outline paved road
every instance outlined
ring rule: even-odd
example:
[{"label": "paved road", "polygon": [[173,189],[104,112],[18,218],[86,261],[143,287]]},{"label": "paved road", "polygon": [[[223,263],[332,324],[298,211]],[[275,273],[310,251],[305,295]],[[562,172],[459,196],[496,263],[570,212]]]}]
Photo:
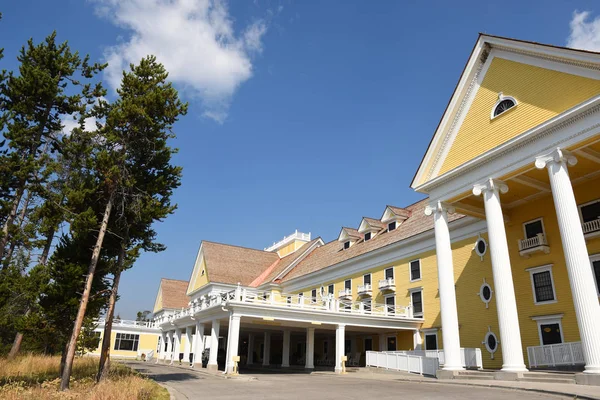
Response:
[{"label": "paved road", "polygon": [[266,374],[256,375],[258,380],[249,380],[226,379],[205,373],[161,365],[141,363],[129,363],[127,364],[170,388],[177,400],[212,399],[224,400],[257,399],[273,400],[314,399],[340,400],[359,399],[396,400],[400,398],[411,399],[475,399],[479,400],[514,399],[524,400],[559,399],[564,397],[510,390],[481,387],[394,381],[384,381],[358,378],[351,375],[346,376],[295,374]]}]

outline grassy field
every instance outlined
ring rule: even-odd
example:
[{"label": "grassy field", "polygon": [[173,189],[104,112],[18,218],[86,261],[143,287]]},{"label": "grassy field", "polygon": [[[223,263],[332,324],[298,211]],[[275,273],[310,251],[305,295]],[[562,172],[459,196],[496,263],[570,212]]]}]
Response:
[{"label": "grassy field", "polygon": [[161,400],[169,400],[169,393],[153,381],[143,377],[123,365],[113,362],[109,378],[96,386],[94,379],[97,370],[98,358],[80,358],[75,360],[70,385],[71,389],[67,392],[59,392],[59,371],[60,357],[53,357],[34,355],[25,355],[14,360],[0,359],[0,399],[15,400],[61,399],[120,400],[131,400],[135,399],[146,400],[154,399]]}]

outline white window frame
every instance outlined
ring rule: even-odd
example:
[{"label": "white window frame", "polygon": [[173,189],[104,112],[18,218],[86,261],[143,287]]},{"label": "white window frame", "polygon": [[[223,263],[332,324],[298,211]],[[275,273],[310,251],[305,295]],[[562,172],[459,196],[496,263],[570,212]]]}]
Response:
[{"label": "white window frame", "polygon": [[[500,91],[498,98],[498,99],[494,105],[491,110],[490,117],[491,121],[492,120],[499,117],[516,108],[519,103],[518,102],[514,97],[510,96],[504,96]],[[496,109],[500,103],[505,100],[509,100],[513,101],[514,105],[514,106],[503,112],[497,115],[494,115]]]},{"label": "white window frame", "polygon": [[[398,228],[398,226],[397,221],[390,221],[389,223],[388,221],[387,227],[387,231],[390,232]],[[391,224],[394,224],[394,229],[390,230],[389,228]]]},{"label": "white window frame", "polygon": [[[312,289],[311,292],[311,303],[315,304],[317,301],[318,289],[314,288],[316,289]],[[314,296],[312,296],[313,292],[314,294]]]},{"label": "white window frame", "polygon": [[535,219],[523,222],[522,226],[523,230],[523,239],[527,239],[526,226],[526,225],[534,222],[541,221],[542,229],[542,233],[545,237],[546,235],[545,226],[544,224],[543,217],[540,217]]},{"label": "white window frame", "polygon": [[394,302],[394,315],[395,313],[396,302],[395,299],[396,295],[394,292],[393,294],[389,294],[384,296],[384,304],[386,308],[386,312],[388,307],[387,300],[389,298],[393,298]]},{"label": "white window frame", "polygon": [[[373,239],[373,234],[370,230],[369,232],[365,232],[364,237],[364,242],[368,241],[372,239]],[[367,233],[369,236],[368,240],[367,238]]]},{"label": "white window frame", "polygon": [[[352,294],[352,279],[347,279],[345,280],[344,281],[344,290],[345,290],[349,289]],[[349,288],[346,287],[346,283],[349,282],[350,282]]]},{"label": "white window frame", "polygon": [[564,338],[562,322],[563,314],[554,314],[550,315],[538,316],[531,317],[532,320],[537,322],[537,326],[540,345],[544,345],[542,336],[541,325],[558,324],[559,326],[561,338],[561,343],[565,343]]},{"label": "white window frame", "polygon": [[[414,282],[421,281],[422,279],[422,268],[421,259],[419,258],[420,259],[416,259],[409,261],[408,265],[409,273],[409,280],[411,283]],[[412,271],[411,264],[416,261],[420,262],[419,263],[419,278],[415,279],[412,278]]]},{"label": "white window frame", "polygon": [[[535,305],[552,304],[556,303],[558,301],[555,286],[552,269],[553,264],[545,265],[526,269],[530,274],[530,278],[532,289],[533,300]],[[545,301],[537,301],[534,281],[533,275],[537,273],[546,272],[547,270],[550,274],[550,275],[554,299]]]},{"label": "white window frame", "polygon": [[599,298],[600,296],[600,288],[599,286],[600,282],[597,281],[596,278],[593,268],[593,262],[600,261],[600,253],[589,256],[591,257],[590,258],[590,268],[592,268],[592,274],[594,278],[595,283],[598,296]]},{"label": "white window frame", "polygon": [[[494,354],[498,349],[500,342],[496,334],[490,330],[486,333],[483,343],[485,346],[487,351],[491,354],[491,358],[493,359]],[[490,348],[488,342],[488,338],[489,336],[493,336],[495,340],[496,346],[494,349]]]},{"label": "white window frame", "polygon": [[[329,294],[333,295],[335,292],[335,285],[333,284],[329,284],[328,286],[328,294]],[[331,289],[331,293],[329,290],[329,289]]]},{"label": "white window frame", "polygon": [[423,334],[423,343],[422,345],[425,350],[434,350],[432,349],[427,349],[427,335],[435,335],[436,341],[436,350],[439,350],[438,329],[436,328],[432,328],[430,329],[424,329],[422,330]]},{"label": "white window frame", "polygon": [[[482,237],[478,237],[478,238],[475,243],[474,249],[477,255],[481,257],[482,261],[484,256],[487,253],[488,245],[487,241]],[[480,252],[478,246],[479,242],[483,242],[485,246],[485,250],[482,252]]]},{"label": "white window frame", "polygon": [[[351,243],[349,239],[348,241],[345,241],[343,245],[343,250],[346,250],[350,248],[351,247]],[[347,248],[346,246],[347,244]]]},{"label": "white window frame", "polygon": [[392,271],[392,275],[391,279],[395,279],[395,271],[393,266],[391,267],[385,268],[384,271],[384,279],[389,279],[386,276],[386,271],[391,269]]},{"label": "white window frame", "polygon": [[[363,304],[363,308],[365,311],[365,313],[371,313],[372,311],[373,303],[371,298],[366,298],[361,301]],[[369,305],[369,310],[366,310],[364,306],[368,303]]]},{"label": "white window frame", "polygon": [[370,277],[370,283],[371,281],[370,285],[372,285],[372,273],[367,273],[363,275],[363,285],[366,285],[365,281],[365,277],[368,276]]},{"label": "white window frame", "polygon": [[413,293],[418,292],[422,293],[421,294],[421,300],[422,310],[420,314],[415,314],[414,311],[414,307],[413,310],[413,316],[416,317],[424,317],[425,311],[424,300],[424,296],[423,291],[424,293],[423,287],[416,287],[418,288],[414,288],[408,289],[410,298],[410,303],[412,306],[412,297]]},{"label": "white window frame", "polygon": [[583,218],[581,208],[595,203],[600,202],[600,198],[584,203],[577,205],[579,217],[580,218],[580,222],[583,223]]}]

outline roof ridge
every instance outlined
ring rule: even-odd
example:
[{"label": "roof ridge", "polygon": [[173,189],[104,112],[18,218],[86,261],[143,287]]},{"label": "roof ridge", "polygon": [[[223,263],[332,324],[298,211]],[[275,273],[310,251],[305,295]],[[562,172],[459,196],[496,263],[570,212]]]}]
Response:
[{"label": "roof ridge", "polygon": [[237,245],[230,244],[206,240],[202,240],[203,243],[207,243],[214,244],[222,246],[233,247],[240,248],[242,249],[255,251],[266,254],[278,254],[275,252],[271,252],[263,250],[248,247]]}]

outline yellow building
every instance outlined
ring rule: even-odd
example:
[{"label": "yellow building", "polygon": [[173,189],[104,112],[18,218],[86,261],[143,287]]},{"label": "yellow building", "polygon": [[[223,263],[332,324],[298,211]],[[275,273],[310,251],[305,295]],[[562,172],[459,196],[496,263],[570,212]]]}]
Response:
[{"label": "yellow building", "polygon": [[[342,228],[337,239],[328,243],[297,231],[269,248],[259,250],[202,241],[189,281],[167,296],[177,296],[183,308],[160,307],[167,299],[164,291],[159,292],[154,323],[161,333],[160,359],[171,361],[179,356],[198,364],[204,349],[222,349],[210,352],[206,366],[233,372],[236,366],[330,367],[339,373],[345,365],[378,365],[382,360],[395,360],[397,369],[429,373],[439,368],[448,376],[466,368],[500,369],[506,374],[518,375],[530,368],[581,366],[590,377],[600,373],[600,306],[598,301],[600,272],[600,54],[485,35],[480,35],[411,186],[429,197],[406,207],[386,206],[380,218],[363,218],[356,228]],[[418,367],[399,367],[411,356],[418,358]]]}]

